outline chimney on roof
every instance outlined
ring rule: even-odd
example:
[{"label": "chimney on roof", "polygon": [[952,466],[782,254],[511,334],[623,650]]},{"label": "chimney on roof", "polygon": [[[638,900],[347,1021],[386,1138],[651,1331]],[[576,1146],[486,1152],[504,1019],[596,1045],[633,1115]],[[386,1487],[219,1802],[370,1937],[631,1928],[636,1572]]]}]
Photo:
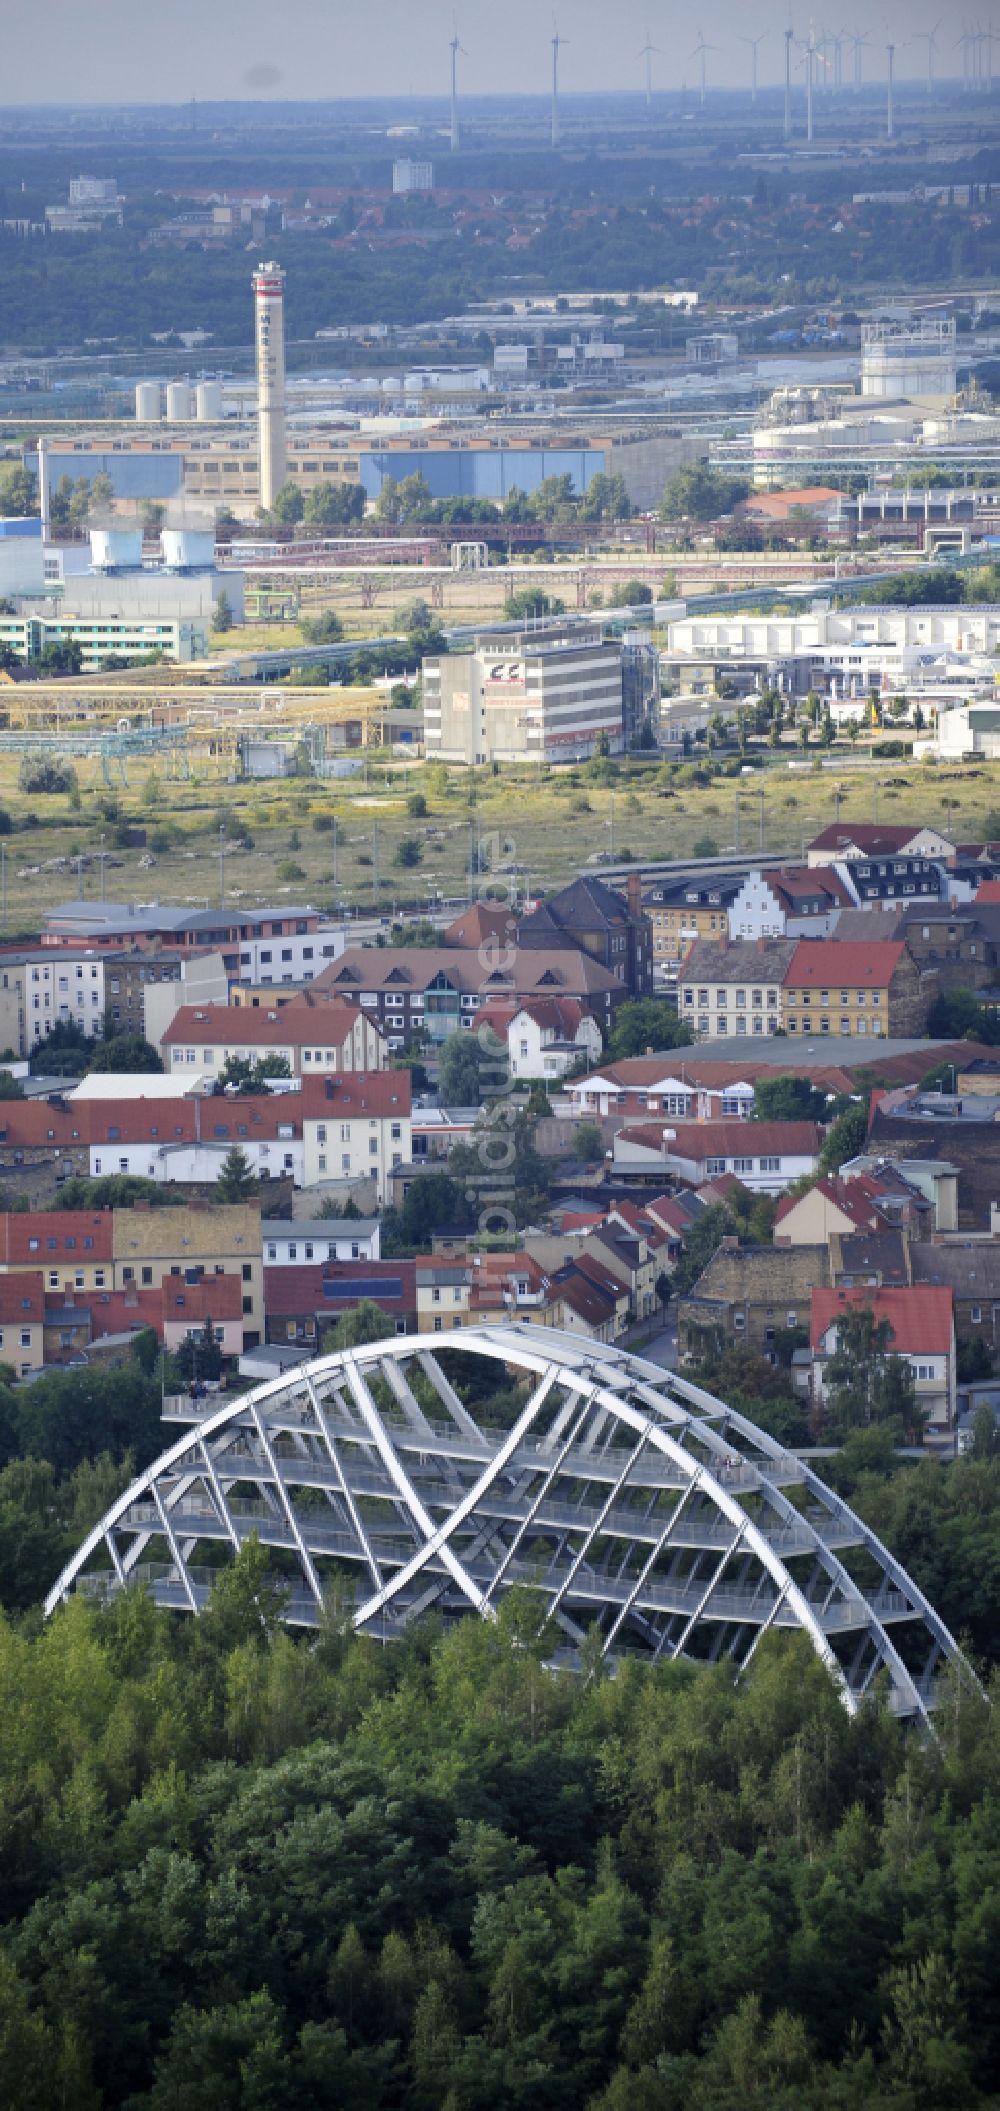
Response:
[{"label": "chimney on roof", "polygon": [[626,900],[631,913],[637,917],[642,915],[641,892],[642,883],[640,870],[629,871],[626,882]]}]

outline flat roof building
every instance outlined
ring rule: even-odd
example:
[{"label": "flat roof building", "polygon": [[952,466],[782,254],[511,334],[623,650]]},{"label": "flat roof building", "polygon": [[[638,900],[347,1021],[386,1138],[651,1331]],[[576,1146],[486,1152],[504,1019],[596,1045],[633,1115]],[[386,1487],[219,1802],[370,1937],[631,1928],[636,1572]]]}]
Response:
[{"label": "flat roof building", "polygon": [[604,740],[613,752],[623,746],[623,656],[620,642],[604,640],[599,630],[562,629],[555,625],[543,630],[480,635],[471,653],[456,653],[425,661],[423,669],[425,746],[428,758],[477,765],[499,761],[578,761],[592,756]]}]

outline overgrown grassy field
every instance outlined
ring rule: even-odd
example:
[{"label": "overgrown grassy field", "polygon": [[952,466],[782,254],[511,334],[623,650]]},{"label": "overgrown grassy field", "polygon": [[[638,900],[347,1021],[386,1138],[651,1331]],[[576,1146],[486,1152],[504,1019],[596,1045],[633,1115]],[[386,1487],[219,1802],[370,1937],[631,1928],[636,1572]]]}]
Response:
[{"label": "overgrown grassy field", "polygon": [[[16,831],[6,838],[7,933],[35,931],[45,909],[80,892],[76,859],[84,856],[83,889],[93,898],[101,887],[97,859],[102,832],[106,843],[105,891],[109,899],[217,903],[220,897],[219,823],[224,822],[227,847],[251,835],[252,849],[227,848],[224,863],[225,901],[310,900],[327,908],[342,901],[366,910],[426,906],[436,895],[466,892],[477,839],[489,867],[517,866],[521,891],[551,890],[610,850],[645,860],[690,855],[704,840],[725,851],[739,842],[747,850],[764,849],[799,857],[804,843],[832,819],[931,822],[963,841],[982,835],[987,816],[1000,808],[1000,765],[936,767],[842,756],[789,769],[790,755],[751,777],[723,778],[698,787],[652,761],[497,776],[400,762],[377,751],[369,757],[368,781],[296,779],[261,784],[228,782],[223,771],[177,784],[154,778],[144,760],[133,766],[131,784],[108,793],[96,764],[81,763],[78,811],[66,795],[29,796],[17,790],[17,758],[0,756],[0,805],[8,809]],[[115,846],[122,821],[144,826],[155,865],[142,868],[139,849]],[[417,843],[420,863],[408,867],[396,862],[404,838]],[[415,794],[426,801],[426,816],[410,813]],[[336,883],[331,821],[337,817]]]}]

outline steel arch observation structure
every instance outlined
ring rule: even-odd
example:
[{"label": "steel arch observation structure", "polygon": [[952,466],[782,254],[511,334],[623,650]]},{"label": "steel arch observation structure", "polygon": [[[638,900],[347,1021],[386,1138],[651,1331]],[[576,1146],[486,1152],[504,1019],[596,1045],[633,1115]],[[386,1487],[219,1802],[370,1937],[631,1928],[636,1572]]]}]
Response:
[{"label": "steel arch observation structure", "polygon": [[85,1540],[48,1594],[47,1614],[75,1589],[104,1596],[141,1583],[160,1605],[199,1614],[220,1566],[254,1534],[274,1555],[287,1624],[315,1628],[332,1598],[358,1630],[389,1642],[424,1613],[494,1617],[502,1595],[518,1583],[537,1587],[558,1633],[555,1661],[570,1662],[596,1627],[606,1657],[747,1662],[770,1629],[804,1631],[854,1713],[879,1680],[896,1714],[927,1724],[942,1673],[949,1665],[978,1692],[978,1683],[943,1621],[873,1533],[809,1466],[734,1410],[684,1377],[629,1353],[553,1330],[509,1323],[440,1336],[403,1336],[317,1359],[232,1400],[168,1402],[166,1417],[191,1425],[124,1493]]}]

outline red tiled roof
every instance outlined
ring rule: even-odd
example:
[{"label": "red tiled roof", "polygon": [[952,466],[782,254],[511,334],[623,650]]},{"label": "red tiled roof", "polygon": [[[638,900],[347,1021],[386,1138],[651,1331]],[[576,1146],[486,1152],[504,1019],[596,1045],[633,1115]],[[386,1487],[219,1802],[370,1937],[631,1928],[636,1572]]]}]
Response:
[{"label": "red tiled roof", "polygon": [[980,883],[975,896],[975,901],[983,903],[1000,903],[1000,879],[984,879]]},{"label": "red tiled roof", "polygon": [[231,1273],[204,1275],[193,1282],[167,1274],[161,1285],[162,1314],[164,1323],[178,1321],[203,1323],[208,1317],[219,1323],[242,1316],[243,1288],[241,1278]]},{"label": "red tiled roof", "polygon": [[500,947],[513,944],[516,938],[517,921],[508,907],[479,902],[459,915],[440,935],[444,946],[467,949],[494,942],[490,949],[489,967],[496,965],[495,953],[498,942]]},{"label": "red tiled roof", "polygon": [[181,1006],[162,1036],[161,1047],[189,1044],[213,1047],[279,1047],[325,1043],[334,1047],[349,1038],[357,1025],[358,1009],[343,1002],[301,1005],[292,999],[272,1010],[227,1005]]},{"label": "red tiled roof", "polygon": [[854,898],[839,874],[830,867],[811,867],[799,865],[786,867],[766,874],[766,884],[785,897],[786,906],[793,907],[795,897],[803,895],[825,894],[841,907],[851,909],[855,907]]},{"label": "red tiled roof", "polygon": [[833,939],[802,939],[797,947],[785,975],[785,988],[868,988],[887,989],[906,949],[902,941],[846,942]]},{"label": "red tiled roof", "polygon": [[113,1255],[113,1220],[111,1210],[103,1211],[45,1211],[3,1214],[0,1218],[0,1265],[25,1264],[43,1267],[56,1261],[69,1259],[78,1264],[112,1261]]},{"label": "red tiled roof", "polygon": [[[343,1309],[353,1309],[358,1301],[358,1284],[364,1283],[364,1293],[395,1317],[411,1317],[416,1309],[416,1262],[412,1260],[359,1261],[295,1264],[264,1269],[264,1307],[268,1317],[290,1317],[326,1311],[336,1315]],[[336,1286],[331,1294],[323,1288],[328,1282]],[[398,1290],[391,1294],[388,1285],[398,1285]]]},{"label": "red tiled roof", "polygon": [[574,1262],[559,1271],[553,1282],[554,1293],[578,1316],[594,1327],[600,1327],[613,1318],[617,1301],[617,1297],[585,1275]]},{"label": "red tiled roof", "polygon": [[408,1117],[411,1111],[412,1097],[412,1075],[405,1069],[380,1072],[356,1072],[328,1078],[304,1078],[296,1100],[300,1103],[304,1119],[343,1118],[363,1116],[386,1118]]},{"label": "red tiled roof", "polygon": [[834,822],[820,832],[807,846],[808,850],[830,849],[838,852],[854,845],[866,855],[892,854],[901,852],[920,831],[921,824],[853,824]]},{"label": "red tiled roof", "polygon": [[44,1309],[42,1271],[23,1270],[11,1275],[0,1275],[0,1324],[29,1324],[41,1321]]},{"label": "red tiled roof", "polygon": [[648,1143],[654,1148],[661,1148],[671,1155],[699,1162],[709,1157],[814,1156],[820,1148],[821,1132],[817,1124],[808,1121],[766,1122],[733,1120],[727,1121],[669,1125],[670,1133],[666,1138],[663,1124],[646,1124],[624,1129],[619,1133],[631,1140]]},{"label": "red tiled roof", "polygon": [[899,1353],[946,1355],[951,1350],[953,1335],[953,1297],[951,1287],[922,1284],[911,1288],[878,1288],[865,1286],[847,1289],[813,1288],[811,1300],[811,1344],[815,1352],[832,1323],[846,1310],[871,1309],[877,1323],[887,1319],[892,1330],[891,1349]]}]

